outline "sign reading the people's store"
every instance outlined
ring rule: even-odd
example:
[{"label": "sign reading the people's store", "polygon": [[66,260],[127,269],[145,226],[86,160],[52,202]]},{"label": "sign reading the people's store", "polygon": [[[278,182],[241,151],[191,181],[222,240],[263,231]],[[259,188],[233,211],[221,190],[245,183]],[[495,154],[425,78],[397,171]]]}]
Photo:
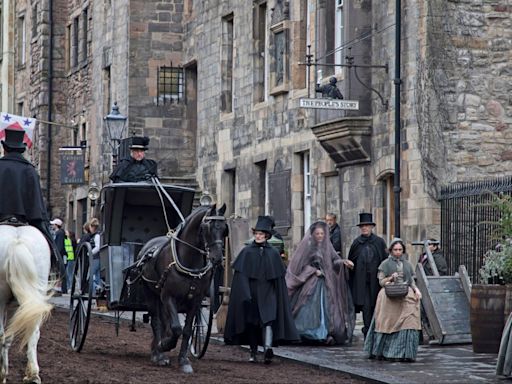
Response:
[{"label": "sign reading the people's store", "polygon": [[324,98],[301,98],[300,101],[300,107],[304,108],[327,109],[352,110],[359,110],[359,101],[349,100],[332,99]]}]

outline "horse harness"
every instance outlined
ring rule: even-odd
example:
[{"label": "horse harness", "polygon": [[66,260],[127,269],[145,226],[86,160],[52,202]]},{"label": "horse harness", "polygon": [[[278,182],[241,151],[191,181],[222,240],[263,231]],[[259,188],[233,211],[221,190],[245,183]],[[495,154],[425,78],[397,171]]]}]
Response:
[{"label": "horse harness", "polygon": [[8,225],[16,227],[24,226],[28,226],[29,224],[28,222],[21,220],[14,216],[8,215],[10,216],[0,217],[0,225]]},{"label": "horse harness", "polygon": [[[147,250],[137,262],[132,267],[137,268],[140,272],[138,276],[134,279],[126,282],[131,286],[139,277],[147,282],[155,284],[155,289],[161,289],[165,282],[170,271],[175,268],[178,273],[196,279],[200,279],[213,269],[214,266],[208,256],[211,247],[217,245],[223,245],[223,240],[216,240],[210,243],[205,243],[203,250],[183,240],[178,237],[184,227],[183,222],[174,231],[170,231],[166,234],[167,239],[155,245]],[[149,260],[157,256],[161,250],[171,242],[171,261],[162,274],[159,280],[152,280],[143,275],[142,266]],[[200,253],[207,261],[206,265],[199,269],[193,269],[186,267],[181,263],[176,250],[176,242],[182,243]],[[220,215],[212,216],[205,215],[202,220],[201,225],[201,232],[206,226],[206,230],[210,230],[211,223],[215,221],[225,221],[225,217]],[[192,295],[196,288],[195,284],[191,283],[189,297]]]}]

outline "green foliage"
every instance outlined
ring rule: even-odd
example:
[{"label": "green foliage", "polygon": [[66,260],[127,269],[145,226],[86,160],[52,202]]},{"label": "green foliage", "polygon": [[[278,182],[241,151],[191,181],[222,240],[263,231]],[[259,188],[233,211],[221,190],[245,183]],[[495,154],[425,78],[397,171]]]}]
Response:
[{"label": "green foliage", "polygon": [[492,194],[492,200],[489,204],[501,213],[500,219],[493,223],[496,227],[495,235],[500,244],[497,249],[488,251],[484,257],[483,265],[479,272],[481,278],[484,283],[489,283],[512,284],[512,196],[500,194]]},{"label": "green foliage", "polygon": [[497,235],[502,239],[512,239],[512,196],[502,194],[498,195],[494,194],[494,201],[490,204],[500,212],[501,212],[501,216],[497,223]]},{"label": "green foliage", "polygon": [[507,242],[506,244],[502,245],[500,251],[494,250],[488,251],[484,258],[484,263],[479,272],[481,278],[484,283],[491,283],[512,284],[512,245]]}]

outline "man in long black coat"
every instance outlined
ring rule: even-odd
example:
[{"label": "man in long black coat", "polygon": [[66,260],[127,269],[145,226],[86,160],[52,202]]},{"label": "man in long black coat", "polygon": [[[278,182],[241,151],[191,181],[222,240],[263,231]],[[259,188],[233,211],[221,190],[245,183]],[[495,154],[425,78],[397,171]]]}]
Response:
[{"label": "man in long black coat", "polygon": [[137,136],[132,138],[132,143],[130,147],[130,157],[122,159],[110,176],[110,178],[114,183],[121,182],[136,182],[149,180],[152,177],[157,177],[157,163],[153,160],[145,158],[145,151],[147,150],[150,139],[147,137],[139,137]]},{"label": "man in long black coat", "polygon": [[369,328],[373,315],[380,286],[377,278],[378,268],[381,262],[387,258],[386,245],[385,241],[371,232],[375,226],[371,213],[361,213],[359,226],[361,235],[354,240],[349,251],[348,259],[354,263],[349,275],[349,283],[356,312],[362,311],[364,326],[362,330],[365,337]]},{"label": "man in long black coat", "polygon": [[341,256],[341,250],[342,246],[341,241],[341,231],[340,227],[336,221],[336,215],[333,213],[327,213],[325,220],[329,228],[329,232],[330,240],[336,252]]},{"label": "man in long black coat", "polygon": [[271,235],[271,220],[266,216],[260,216],[256,226],[253,230],[255,240],[241,250],[233,265],[234,272],[224,335],[226,344],[245,345],[250,345],[251,351],[250,361],[256,362],[257,345],[264,345],[264,360],[266,364],[271,362],[273,355],[272,346],[276,345],[281,341],[299,341],[300,339],[295,326],[290,307],[285,278],[285,268],[278,251],[266,241]]},{"label": "man in long black coat", "polygon": [[64,266],[63,261],[56,248],[52,235],[49,230],[49,225],[46,208],[40,184],[40,179],[34,167],[23,155],[26,149],[26,146],[23,141],[25,131],[6,128],[5,131],[5,141],[1,141],[5,154],[0,160],[0,179],[2,183],[0,190],[0,222],[14,218],[20,222],[25,222],[35,227],[42,232],[49,244],[53,255],[52,261],[52,265],[63,277]]}]

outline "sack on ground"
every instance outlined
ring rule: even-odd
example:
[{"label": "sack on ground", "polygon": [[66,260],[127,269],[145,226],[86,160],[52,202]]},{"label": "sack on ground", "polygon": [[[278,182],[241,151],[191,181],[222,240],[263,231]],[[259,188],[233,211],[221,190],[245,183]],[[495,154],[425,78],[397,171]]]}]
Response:
[{"label": "sack on ground", "polygon": [[391,284],[386,284],[384,287],[386,295],[390,298],[402,298],[406,296],[408,292],[408,284],[404,283],[389,283]]}]

